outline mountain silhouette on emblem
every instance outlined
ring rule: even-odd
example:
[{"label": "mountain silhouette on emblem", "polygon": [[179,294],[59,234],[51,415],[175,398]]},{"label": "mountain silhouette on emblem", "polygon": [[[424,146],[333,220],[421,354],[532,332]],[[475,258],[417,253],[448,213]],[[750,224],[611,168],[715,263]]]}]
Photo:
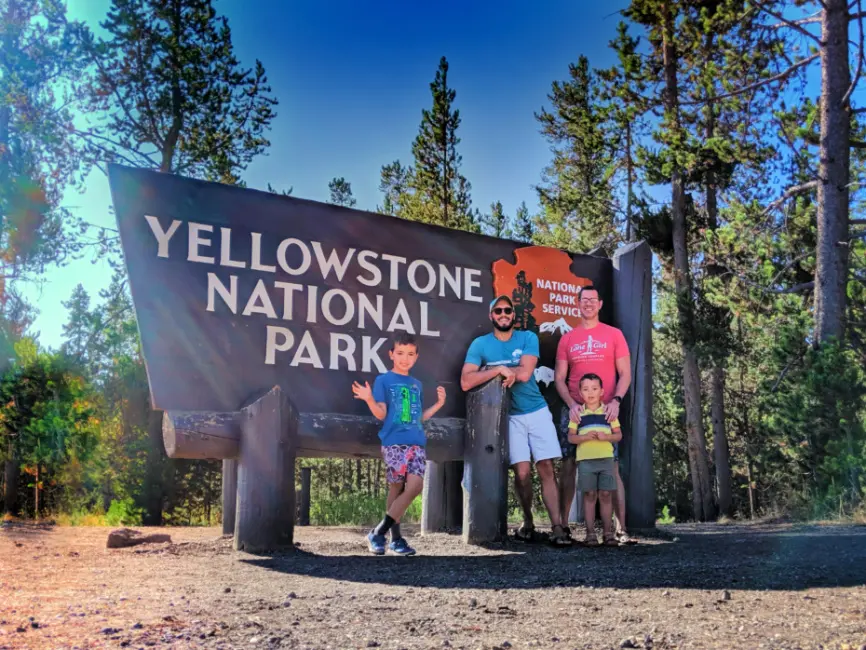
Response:
[{"label": "mountain silhouette on emblem", "polygon": [[562,335],[572,330],[572,326],[563,318],[560,318],[555,321],[542,323],[539,327],[539,331],[542,333],[554,333],[558,332]]}]

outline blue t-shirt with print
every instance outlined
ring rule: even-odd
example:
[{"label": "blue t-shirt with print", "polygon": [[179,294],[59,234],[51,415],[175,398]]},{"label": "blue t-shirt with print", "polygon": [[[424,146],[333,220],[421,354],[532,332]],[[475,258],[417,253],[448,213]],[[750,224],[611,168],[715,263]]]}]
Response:
[{"label": "blue t-shirt with print", "polygon": [[[539,343],[537,335],[533,332],[513,329],[512,336],[506,341],[499,340],[492,332],[477,338],[472,342],[466,355],[465,362],[481,366],[499,366],[518,367],[523,354],[539,357]],[[548,406],[533,376],[528,382],[515,382],[511,389],[511,397],[510,414],[517,415],[532,413]]]},{"label": "blue t-shirt with print", "polygon": [[385,419],[379,432],[379,436],[383,446],[400,445],[416,445],[425,447],[426,439],[422,424],[422,383],[413,377],[390,371],[378,376],[374,382],[372,393],[375,401],[386,404],[387,410]]}]

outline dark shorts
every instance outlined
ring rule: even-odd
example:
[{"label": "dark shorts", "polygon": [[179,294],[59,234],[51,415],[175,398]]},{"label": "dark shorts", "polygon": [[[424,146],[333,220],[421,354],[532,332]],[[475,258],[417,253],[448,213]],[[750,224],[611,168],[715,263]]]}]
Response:
[{"label": "dark shorts", "polygon": [[616,491],[617,487],[614,462],[613,458],[582,460],[577,462],[578,476],[578,487],[583,492],[600,490],[609,491]]},{"label": "dark shorts", "polygon": [[[564,458],[576,459],[577,446],[567,441],[568,427],[570,419],[569,414],[569,409],[563,405],[561,410],[560,419],[560,425],[557,430],[562,456]],[[614,452],[614,461],[618,462],[618,443],[612,443]]]},{"label": "dark shorts", "polygon": [[412,474],[423,478],[426,470],[426,453],[424,448],[416,445],[394,445],[381,447],[383,457],[386,467],[386,478],[388,483],[400,483],[405,482],[408,474]]}]

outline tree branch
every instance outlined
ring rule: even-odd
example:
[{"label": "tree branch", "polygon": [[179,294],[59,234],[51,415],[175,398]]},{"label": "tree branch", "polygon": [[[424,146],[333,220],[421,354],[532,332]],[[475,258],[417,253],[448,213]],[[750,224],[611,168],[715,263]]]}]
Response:
[{"label": "tree branch", "polygon": [[[777,27],[781,25],[788,26],[801,34],[816,41],[818,44],[823,45],[823,41],[816,35],[803,28],[800,21],[791,21],[787,19],[781,14],[771,10],[761,3],[756,0],[752,0],[752,4],[771,16],[780,21],[780,23],[772,27]],[[816,20],[812,18],[802,19],[808,22],[820,22],[820,17]]]},{"label": "tree branch", "polygon": [[683,101],[679,103],[682,105],[691,105],[711,103],[723,99],[745,93],[773,82],[782,80],[789,76],[798,69],[810,63],[820,57],[820,53],[816,53],[794,64],[784,71],[766,79],[759,81],[736,90],[711,97],[693,101]]},{"label": "tree branch", "polygon": [[849,142],[849,146],[853,148],[860,149],[866,149],[866,142],[854,140],[850,140]]},{"label": "tree branch", "polygon": [[822,19],[818,16],[811,17],[792,21],[786,20],[782,22],[767,26],[770,28],[776,29],[778,28],[790,26],[807,24],[820,23]]},{"label": "tree branch", "polygon": [[[846,106],[854,89],[859,81],[863,69],[864,51],[864,31],[862,21],[858,21],[859,33],[859,38],[858,49],[859,53],[855,75],[841,101],[841,106]],[[862,4],[862,0],[857,0],[858,11],[858,15],[862,15]]]},{"label": "tree branch", "polygon": [[849,220],[849,225],[866,225],[866,219],[853,219]]},{"label": "tree branch", "polygon": [[778,207],[787,200],[792,197],[801,194],[818,187],[818,181],[816,180],[788,188],[782,195],[782,196],[771,203],[767,207],[762,213],[761,216],[765,216],[770,212]]}]

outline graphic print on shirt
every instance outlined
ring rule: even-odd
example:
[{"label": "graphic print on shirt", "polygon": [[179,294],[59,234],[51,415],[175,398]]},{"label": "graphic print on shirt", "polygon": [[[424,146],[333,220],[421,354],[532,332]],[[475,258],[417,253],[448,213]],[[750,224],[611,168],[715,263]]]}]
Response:
[{"label": "graphic print on shirt", "polygon": [[391,403],[395,410],[398,414],[397,419],[402,424],[411,424],[420,420],[421,411],[420,404],[420,390],[415,386],[402,385],[391,387]]},{"label": "graphic print on shirt", "polygon": [[602,360],[608,345],[607,343],[593,338],[590,333],[586,340],[581,342],[576,343],[570,347],[569,351],[572,357],[579,356],[588,361],[595,360]]}]

